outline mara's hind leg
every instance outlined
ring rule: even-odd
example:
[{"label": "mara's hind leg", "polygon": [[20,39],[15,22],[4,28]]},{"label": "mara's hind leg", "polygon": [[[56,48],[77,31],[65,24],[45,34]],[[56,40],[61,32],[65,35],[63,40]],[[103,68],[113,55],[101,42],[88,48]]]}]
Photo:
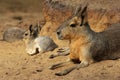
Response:
[{"label": "mara's hind leg", "polygon": [[72,62],[69,58],[67,61],[58,63],[57,64],[53,64],[53,65],[48,68],[52,70],[53,70],[57,68],[62,67],[64,65]]},{"label": "mara's hind leg", "polygon": [[54,54],[50,55],[49,59],[50,58],[54,58],[60,56],[64,56],[69,55],[70,51],[69,47],[67,47],[63,48],[58,49],[58,51]]},{"label": "mara's hind leg", "polygon": [[82,67],[87,67],[88,66],[88,62],[86,62],[82,61],[80,64],[73,66],[62,71],[55,73],[55,75],[59,76],[63,76],[69,73],[75,69],[84,68]]}]

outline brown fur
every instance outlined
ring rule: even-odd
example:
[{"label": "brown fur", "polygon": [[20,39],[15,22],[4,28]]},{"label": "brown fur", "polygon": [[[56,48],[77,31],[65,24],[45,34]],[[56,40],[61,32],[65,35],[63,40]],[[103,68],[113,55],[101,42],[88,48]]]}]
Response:
[{"label": "brown fur", "polygon": [[[71,18],[64,22],[57,31],[58,38],[63,40],[65,39],[70,41],[70,52],[69,59],[72,60],[77,61],[75,60],[82,62],[76,66],[70,68],[65,70],[55,74],[60,76],[65,75],[71,71],[77,68],[77,69],[88,66],[90,64],[97,61],[108,59],[116,59],[120,57],[120,25],[117,27],[114,26],[102,32],[95,32],[91,29],[87,19],[87,6],[81,10],[80,6],[75,13],[75,15]],[[58,66],[56,65],[54,66],[52,66],[51,69],[54,67]]]}]

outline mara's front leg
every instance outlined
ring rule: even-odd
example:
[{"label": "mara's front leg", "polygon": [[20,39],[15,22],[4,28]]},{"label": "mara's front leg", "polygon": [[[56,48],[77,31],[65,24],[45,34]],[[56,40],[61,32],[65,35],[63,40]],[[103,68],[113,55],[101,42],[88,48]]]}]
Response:
[{"label": "mara's front leg", "polygon": [[54,64],[53,65],[48,68],[52,70],[53,70],[62,66],[69,63],[71,63],[73,62],[69,59],[68,59],[64,62],[62,62]]},{"label": "mara's front leg", "polygon": [[[90,64],[94,62],[92,58],[92,55],[89,53],[89,51],[87,51],[88,50],[83,48],[79,54],[78,58],[79,57],[79,59],[81,61],[81,63],[77,65],[74,66],[69,68],[65,69],[66,70],[61,71],[54,74],[58,76],[62,76],[67,74],[74,70],[74,69],[79,69],[79,68],[87,67]],[[73,59],[72,55],[70,58],[72,58]],[[86,50],[86,51],[85,50]],[[75,59],[76,59],[76,58]]]},{"label": "mara's front leg", "polygon": [[92,59],[92,55],[89,50],[89,46],[85,47],[86,46],[82,47],[81,48],[81,52],[79,54],[79,59],[81,62],[78,66],[77,64],[77,69],[81,68],[86,67],[90,64],[94,62],[93,57]]},{"label": "mara's front leg", "polygon": [[69,73],[75,69],[84,68],[82,67],[87,67],[88,65],[88,63],[83,61],[84,62],[82,62],[79,64],[71,67],[59,72],[55,73],[55,75],[59,76],[63,76]]},{"label": "mara's front leg", "polygon": [[77,69],[81,68],[86,67],[90,64],[89,61],[85,60],[81,61],[81,63],[72,67],[66,69],[62,71],[55,73],[55,75],[59,76],[63,76],[69,73],[75,69]]}]

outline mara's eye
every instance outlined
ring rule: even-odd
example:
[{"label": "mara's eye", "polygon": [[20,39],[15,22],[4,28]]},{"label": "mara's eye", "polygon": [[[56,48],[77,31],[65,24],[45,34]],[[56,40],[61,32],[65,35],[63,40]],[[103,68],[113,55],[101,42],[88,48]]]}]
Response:
[{"label": "mara's eye", "polygon": [[25,36],[29,35],[27,34],[29,33],[25,33]]},{"label": "mara's eye", "polygon": [[71,24],[70,27],[76,27],[76,24]]}]

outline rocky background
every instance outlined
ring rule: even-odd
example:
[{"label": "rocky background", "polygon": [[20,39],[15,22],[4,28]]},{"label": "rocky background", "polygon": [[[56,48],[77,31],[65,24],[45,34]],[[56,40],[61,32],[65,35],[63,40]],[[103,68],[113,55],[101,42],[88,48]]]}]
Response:
[{"label": "rocky background", "polygon": [[[44,8],[43,11],[46,22],[46,23],[43,29],[42,34],[44,35],[54,35],[54,33],[61,23],[65,20],[72,15],[75,9],[78,5],[85,6],[88,2],[88,17],[90,25],[92,29],[98,32],[101,31],[105,30],[109,26],[114,23],[120,22],[120,0],[91,0],[93,1],[89,0],[46,0],[44,4]],[[49,34],[48,33],[49,31]]]}]

